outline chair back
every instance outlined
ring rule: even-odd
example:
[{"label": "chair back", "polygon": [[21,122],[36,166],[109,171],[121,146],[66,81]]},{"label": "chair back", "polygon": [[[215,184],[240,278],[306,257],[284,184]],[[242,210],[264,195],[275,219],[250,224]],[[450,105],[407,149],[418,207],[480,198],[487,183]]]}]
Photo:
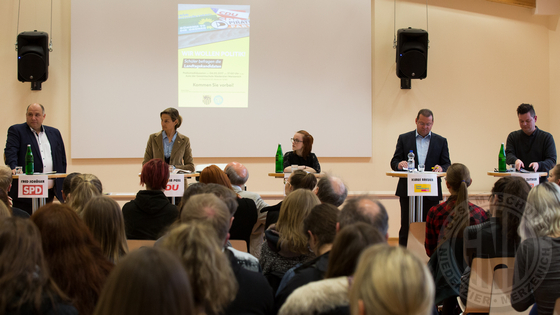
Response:
[{"label": "chair back", "polygon": [[408,236],[407,249],[413,253],[427,265],[429,258],[426,253],[424,245],[426,232],[426,222],[413,222],[415,223],[410,223]]},{"label": "chair back", "polygon": [[518,312],[512,307],[511,300],[511,296],[513,285],[514,268],[513,267],[497,269],[494,272],[492,290],[489,315],[500,314],[508,315],[511,314],[529,314],[532,307],[529,307],[526,311]]},{"label": "chair back", "polygon": [[127,244],[128,246],[129,252],[131,252],[142,247],[153,247],[156,241],[154,240],[127,240]]},{"label": "chair back", "polygon": [[247,253],[248,252],[247,247],[247,242],[244,240],[229,240],[230,243],[233,248],[240,251]]},{"label": "chair back", "polygon": [[503,265],[498,268],[514,269],[515,258],[511,257],[497,257],[495,258],[474,258],[472,262],[467,301],[464,312],[465,314],[472,313],[490,313],[491,295],[492,295],[494,271],[497,270],[497,265]]}]

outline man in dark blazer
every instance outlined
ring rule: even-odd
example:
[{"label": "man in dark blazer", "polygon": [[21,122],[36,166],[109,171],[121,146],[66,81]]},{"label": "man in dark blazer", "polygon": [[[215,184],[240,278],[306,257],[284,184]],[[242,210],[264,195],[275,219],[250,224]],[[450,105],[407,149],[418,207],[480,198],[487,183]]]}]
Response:
[{"label": "man in dark blazer", "polygon": [[[42,125],[46,115],[43,105],[35,103],[28,106],[26,113],[26,123],[18,124],[11,126],[8,130],[5,152],[5,164],[9,166],[14,174],[16,166],[24,166],[26,153],[28,144],[30,143],[34,159],[34,172],[42,173],[48,170],[43,167],[52,164],[52,171],[59,173],[66,173],[67,162],[64,144],[62,137],[58,129]],[[13,205],[26,211],[31,214],[32,210],[31,199],[26,198],[18,199],[18,187],[17,180],[14,180],[10,194],[13,199]],[[49,193],[48,202],[52,201],[55,195],[63,203],[62,188],[63,178],[54,180],[54,187],[49,189]],[[42,156],[41,152],[48,151],[50,146],[50,156]]]},{"label": "man in dark blazer", "polygon": [[[447,139],[430,131],[433,125],[433,114],[431,110],[427,109],[423,109],[419,111],[415,122],[417,126],[416,130],[399,135],[395,152],[391,162],[391,168],[395,171],[407,170],[408,153],[412,150],[415,156],[415,166],[423,160],[426,170],[437,172],[445,172],[451,164],[449,154]],[[400,197],[401,213],[401,228],[399,232],[399,244],[406,247],[409,228],[409,201],[407,183],[407,178],[400,178],[397,186],[396,195]],[[426,220],[427,213],[432,206],[437,205],[442,199],[441,180],[439,177],[437,181],[438,189],[438,196],[423,197],[423,221]]]}]

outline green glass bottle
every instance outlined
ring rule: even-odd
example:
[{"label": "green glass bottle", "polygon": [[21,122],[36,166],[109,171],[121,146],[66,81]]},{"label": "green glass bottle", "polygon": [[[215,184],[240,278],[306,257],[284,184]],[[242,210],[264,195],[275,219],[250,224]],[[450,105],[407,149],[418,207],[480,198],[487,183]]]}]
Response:
[{"label": "green glass bottle", "polygon": [[25,174],[28,175],[33,175],[34,171],[34,158],[32,153],[31,146],[32,145],[28,144],[25,158]]},{"label": "green glass bottle", "polygon": [[506,160],[506,156],[504,148],[504,143],[502,143],[501,146],[501,148],[499,152],[498,161],[498,171],[501,172],[505,172],[507,171]]},{"label": "green glass bottle", "polygon": [[278,144],[278,146],[276,154],[276,163],[275,172],[278,173],[282,173],[284,172],[283,161],[283,156],[281,144]]}]

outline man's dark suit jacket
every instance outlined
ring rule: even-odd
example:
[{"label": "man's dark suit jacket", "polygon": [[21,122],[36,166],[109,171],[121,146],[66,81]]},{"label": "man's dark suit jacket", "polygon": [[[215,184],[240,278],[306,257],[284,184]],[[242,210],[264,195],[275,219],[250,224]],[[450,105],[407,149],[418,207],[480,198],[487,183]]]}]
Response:
[{"label": "man's dark suit jacket", "polygon": [[[429,146],[425,162],[425,170],[430,170],[437,165],[441,166],[444,173],[451,164],[449,154],[447,139],[432,132]],[[408,160],[408,154],[411,149],[415,155],[415,165],[418,166],[418,154],[416,146],[416,130],[413,131],[406,133],[400,135],[398,139],[395,152],[391,162],[391,167],[394,171],[398,171],[398,166],[399,162]],[[407,191],[407,178],[400,178],[397,186],[396,195],[402,198],[406,198],[408,196]],[[438,177],[438,195],[437,200],[442,200],[441,178]],[[424,197],[428,199],[436,199],[436,197]]]},{"label": "man's dark suit jacket", "polygon": [[[13,125],[9,128],[5,150],[5,164],[13,169],[17,166],[25,166],[25,157],[27,149],[27,145],[31,144],[32,151],[34,158],[34,164],[35,172],[43,172],[43,164],[38,144],[34,134],[26,123]],[[53,170],[59,173],[66,173],[67,162],[66,158],[65,149],[62,137],[58,129],[42,125],[43,129],[50,143],[53,163]],[[62,184],[64,179],[55,179],[54,191],[58,199],[62,202]],[[10,194],[12,198],[16,199],[18,194],[18,189],[17,180],[14,180]]]}]

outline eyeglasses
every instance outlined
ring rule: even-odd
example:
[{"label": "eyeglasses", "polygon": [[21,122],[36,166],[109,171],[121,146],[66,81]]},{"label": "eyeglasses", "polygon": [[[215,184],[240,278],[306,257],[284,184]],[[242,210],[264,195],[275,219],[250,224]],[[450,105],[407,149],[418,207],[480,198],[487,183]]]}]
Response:
[{"label": "eyeglasses", "polygon": [[298,140],[298,139],[291,138],[292,143],[302,143],[303,141],[302,140]]},{"label": "eyeglasses", "polygon": [[284,182],[285,186],[286,184],[290,184],[289,179],[290,178],[284,178]]}]

